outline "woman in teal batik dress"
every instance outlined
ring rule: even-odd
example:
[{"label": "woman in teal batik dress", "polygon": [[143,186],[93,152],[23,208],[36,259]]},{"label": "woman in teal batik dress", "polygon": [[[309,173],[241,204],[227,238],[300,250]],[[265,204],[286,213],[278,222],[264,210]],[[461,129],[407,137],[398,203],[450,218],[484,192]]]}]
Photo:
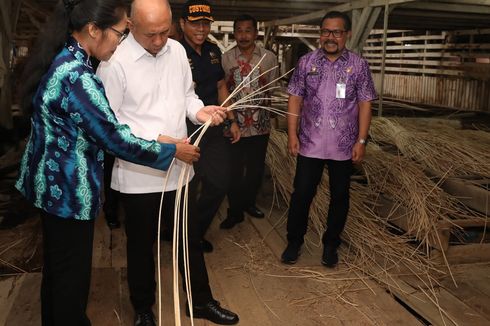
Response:
[{"label": "woman in teal batik dress", "polygon": [[43,234],[44,263],[41,289],[42,325],[67,325],[74,326],[91,324],[85,313],[90,284],[94,220],[99,212],[104,149],[126,160],[160,169],[165,171],[174,157],[190,163],[199,158],[198,148],[187,144],[163,144],[156,141],[148,141],[134,137],[128,126],[119,124],[108,104],[102,83],[95,75],[91,63],[91,56],[101,60],[108,60],[120,42],[125,38],[127,19],[124,0],[64,0],[57,5],[53,15],[43,29],[25,71],[23,108],[31,114],[31,132],[21,164],[17,189],[41,211]]}]

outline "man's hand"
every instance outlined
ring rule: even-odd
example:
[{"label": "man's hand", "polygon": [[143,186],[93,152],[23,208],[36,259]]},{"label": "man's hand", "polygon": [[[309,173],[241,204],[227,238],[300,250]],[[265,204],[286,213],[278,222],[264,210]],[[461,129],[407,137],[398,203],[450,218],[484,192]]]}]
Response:
[{"label": "man's hand", "polygon": [[196,116],[197,120],[203,123],[207,122],[212,117],[212,121],[211,126],[215,126],[220,124],[223,123],[224,119],[226,119],[226,108],[218,106],[205,106],[197,112]]},{"label": "man's hand", "polygon": [[231,135],[231,143],[233,144],[239,141],[241,136],[240,128],[236,122],[232,122],[232,123],[229,130]]},{"label": "man's hand", "polygon": [[357,141],[354,145],[353,147],[352,154],[352,162],[356,164],[361,162],[363,159],[365,155],[366,147],[366,145],[362,144]]},{"label": "man's hand", "polygon": [[288,150],[290,154],[291,155],[295,157],[296,157],[299,151],[299,147],[300,147],[298,136],[295,134],[288,134]]},{"label": "man's hand", "polygon": [[194,162],[198,161],[199,157],[200,157],[199,148],[193,145],[182,143],[177,143],[176,146],[176,150],[175,157],[180,160],[186,163],[191,164]]}]

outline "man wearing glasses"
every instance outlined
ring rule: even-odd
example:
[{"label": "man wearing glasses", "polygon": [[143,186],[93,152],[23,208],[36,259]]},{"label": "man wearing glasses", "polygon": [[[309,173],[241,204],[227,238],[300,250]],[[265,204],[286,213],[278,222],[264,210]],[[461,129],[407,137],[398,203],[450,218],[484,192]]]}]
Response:
[{"label": "man wearing glasses", "polygon": [[324,167],[327,165],[329,173],[330,200],[327,221],[327,227],[322,239],[324,245],[322,264],[331,268],[338,263],[337,249],[341,242],[340,235],[344,228],[349,208],[349,193],[352,164],[361,162],[364,156],[371,118],[371,101],[377,97],[367,61],[345,48],[346,41],[351,35],[351,19],[344,13],[331,11],[325,15],[320,26],[320,40],[321,48],[307,54],[300,59],[288,86],[289,97],[288,112],[296,115],[288,115],[288,149],[291,155],[297,156],[297,162],[293,193],[291,197],[287,226],[288,245],[282,255],[282,262],[293,265],[297,260],[307,229],[309,209],[323,174]]},{"label": "man wearing glasses", "polygon": [[[221,59],[221,51],[216,45],[206,40],[210,32],[210,25],[214,20],[212,14],[212,6],[205,0],[190,0],[185,3],[180,24],[184,37],[181,42],[185,49],[191,68],[196,93],[205,105],[220,105],[229,95],[225,81],[225,74],[222,68]],[[212,244],[203,238],[218,210],[229,188],[230,176],[230,147],[227,139],[223,136],[223,127],[217,126],[207,130],[200,144],[201,154],[200,160],[194,166],[196,174],[195,179],[195,186],[202,185],[197,200],[197,209],[199,213],[199,220],[201,229],[203,250],[209,252],[213,250]],[[233,118],[233,113],[228,111],[228,117],[232,123],[230,128],[232,143],[240,139],[239,128]],[[189,135],[193,133],[198,127],[188,122]]]}]

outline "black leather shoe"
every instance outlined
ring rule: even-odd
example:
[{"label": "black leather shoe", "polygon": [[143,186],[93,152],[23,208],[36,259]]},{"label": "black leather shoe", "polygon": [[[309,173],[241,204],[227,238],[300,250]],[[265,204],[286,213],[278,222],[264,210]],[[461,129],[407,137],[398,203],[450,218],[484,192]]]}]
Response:
[{"label": "black leather shoe", "polygon": [[[193,307],[193,317],[195,318],[208,320],[216,324],[223,325],[233,325],[238,323],[239,319],[238,315],[228,310],[221,307],[219,302],[215,300],[210,300],[207,304]],[[187,307],[186,312],[186,316],[191,316]]]},{"label": "black leather shoe", "polygon": [[297,261],[300,251],[301,246],[293,243],[288,243],[288,244],[281,257],[281,261],[286,264],[295,264]]},{"label": "black leather shoe", "polygon": [[156,326],[156,321],[154,316],[151,310],[140,313],[137,313],[135,317],[135,321],[134,326]]},{"label": "black leather shoe", "polygon": [[240,218],[228,217],[220,223],[220,228],[223,229],[230,229],[234,227],[235,225],[240,223],[244,221],[244,218],[242,217]]},{"label": "black leather shoe", "polygon": [[326,246],[325,246],[323,251],[322,260],[322,264],[328,268],[332,268],[336,266],[338,262],[338,258],[337,249],[336,247]]},{"label": "black leather shoe", "polygon": [[247,214],[248,214],[253,217],[258,218],[264,218],[265,216],[265,215],[260,209],[255,206],[250,206],[245,210]]},{"label": "black leather shoe", "polygon": [[202,239],[201,242],[201,244],[203,252],[209,253],[213,251],[214,249],[212,243],[205,239]]}]

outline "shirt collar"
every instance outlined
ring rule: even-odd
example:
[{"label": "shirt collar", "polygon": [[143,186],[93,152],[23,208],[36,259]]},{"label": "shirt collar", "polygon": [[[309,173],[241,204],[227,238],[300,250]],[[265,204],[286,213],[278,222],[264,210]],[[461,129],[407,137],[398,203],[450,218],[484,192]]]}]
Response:
[{"label": "shirt collar", "polygon": [[[341,61],[342,62],[347,62],[349,59],[349,53],[350,51],[346,48],[344,48],[341,55],[333,62]],[[318,56],[320,60],[325,60],[329,61],[327,57],[326,56],[325,50],[322,48],[320,48],[318,52]]]},{"label": "shirt collar", "polygon": [[183,37],[181,41],[180,41],[186,50],[187,53],[193,53],[200,56],[206,52],[206,50],[209,44],[207,40],[205,41],[204,42],[201,47],[201,55],[185,40],[185,37]]},{"label": "shirt collar", "polygon": [[[255,46],[253,52],[253,57],[254,55],[260,58],[262,57],[261,48],[255,44]],[[234,49],[235,59],[238,59],[239,56],[243,54],[237,45]]]},{"label": "shirt collar", "polygon": [[87,53],[76,39],[71,36],[69,36],[67,41],[66,43],[66,47],[71,54],[79,61],[87,67],[93,70],[93,69],[90,56]]},{"label": "shirt collar", "polygon": [[[139,60],[142,56],[155,57],[151,54],[137,42],[132,33],[129,33],[128,37],[127,38],[123,43],[123,45],[128,46],[130,49],[133,60],[135,61]],[[169,40],[167,40],[167,42],[163,48],[157,53],[156,57],[159,57],[166,53],[169,49]]]}]

